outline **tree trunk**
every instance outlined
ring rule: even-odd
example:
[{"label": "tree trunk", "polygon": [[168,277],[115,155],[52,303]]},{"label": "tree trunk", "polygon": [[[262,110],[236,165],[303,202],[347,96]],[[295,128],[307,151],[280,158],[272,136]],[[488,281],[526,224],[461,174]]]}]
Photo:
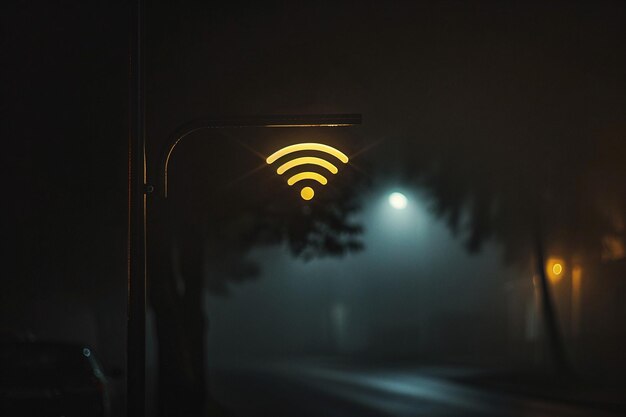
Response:
[{"label": "tree trunk", "polygon": [[206,372],[207,339],[208,331],[206,314],[203,303],[206,282],[203,269],[205,237],[195,225],[178,226],[174,233],[173,215],[167,209],[165,201],[158,211],[153,207],[152,213],[161,212],[160,216],[154,215],[151,229],[149,259],[149,288],[156,321],[158,350],[158,415],[164,417],[186,417],[207,415],[208,410],[214,411],[210,415],[221,415],[221,407],[214,402],[209,394]]},{"label": "tree trunk", "polygon": [[203,320],[197,320],[198,315],[189,308],[179,304],[177,310],[185,312],[176,316],[187,321],[183,324],[178,320],[173,319],[174,315],[169,315],[162,311],[157,317],[157,329],[159,349],[159,363],[158,408],[160,416],[186,417],[206,415],[205,408],[207,389],[204,368],[205,362],[203,352],[207,345],[197,339],[204,339],[202,326]]},{"label": "tree trunk", "polygon": [[548,343],[550,353],[555,369],[558,374],[569,374],[571,370],[569,364],[566,354],[561,333],[559,328],[557,314],[555,309],[547,276],[546,269],[543,236],[540,228],[536,234],[534,243],[536,267],[540,283],[541,305],[541,311]]},{"label": "tree trunk", "polygon": [[[153,225],[151,258],[149,270],[151,297],[156,320],[158,349],[158,411],[160,416],[196,416],[204,414],[204,402],[206,387],[204,371],[204,351],[206,347],[204,340],[204,319],[202,307],[202,276],[201,247],[202,241],[195,236],[185,233],[177,240],[186,242],[180,249],[180,268],[175,264],[174,245],[174,235],[171,224]],[[164,216],[160,218],[168,223],[172,221]]]}]

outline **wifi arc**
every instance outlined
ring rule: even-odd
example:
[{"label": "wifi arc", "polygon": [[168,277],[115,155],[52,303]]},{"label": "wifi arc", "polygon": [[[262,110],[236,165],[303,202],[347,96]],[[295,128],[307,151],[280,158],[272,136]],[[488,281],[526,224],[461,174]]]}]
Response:
[{"label": "wifi arc", "polygon": [[[344,164],[348,162],[349,158],[342,152],[331,146],[319,143],[300,143],[285,147],[275,152],[266,159],[267,164],[271,164],[283,157],[299,151],[317,151],[332,155]],[[289,170],[304,165],[314,165],[322,167],[329,171],[333,175],[338,173],[338,169],[336,165],[322,158],[307,156],[290,159],[279,166],[276,171],[280,176]],[[308,171],[304,171],[291,176],[287,181],[288,185],[291,186],[303,180],[313,180],[322,185],[326,185],[329,182],[325,176],[316,172]],[[313,198],[315,194],[314,190],[307,186],[301,189],[301,197],[305,200],[309,200]]]}]

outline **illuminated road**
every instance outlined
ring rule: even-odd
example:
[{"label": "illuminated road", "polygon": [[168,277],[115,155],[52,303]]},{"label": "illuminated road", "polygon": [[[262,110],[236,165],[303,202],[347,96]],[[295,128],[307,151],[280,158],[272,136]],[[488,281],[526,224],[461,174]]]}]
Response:
[{"label": "illuminated road", "polygon": [[594,409],[587,405],[577,405],[536,399],[529,396],[506,394],[464,383],[453,382],[456,373],[460,376],[464,371],[448,368],[424,370],[361,370],[299,365],[276,365],[263,368],[258,367],[256,371],[230,371],[217,374],[214,383],[215,394],[240,417],[272,415],[277,416],[433,416],[612,416],[622,415],[615,410],[604,410]]}]

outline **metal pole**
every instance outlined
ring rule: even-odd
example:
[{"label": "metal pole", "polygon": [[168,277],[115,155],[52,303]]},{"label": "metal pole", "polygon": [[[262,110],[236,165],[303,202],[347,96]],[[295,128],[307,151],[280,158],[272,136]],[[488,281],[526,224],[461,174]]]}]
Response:
[{"label": "metal pole", "polygon": [[145,184],[146,180],[144,127],[145,123],[145,104],[143,82],[143,0],[137,0],[131,5],[129,62],[130,66],[129,81],[129,169],[128,197],[129,201],[128,234],[128,290],[127,325],[127,417],[145,417],[145,328],[146,306],[146,261]]}]

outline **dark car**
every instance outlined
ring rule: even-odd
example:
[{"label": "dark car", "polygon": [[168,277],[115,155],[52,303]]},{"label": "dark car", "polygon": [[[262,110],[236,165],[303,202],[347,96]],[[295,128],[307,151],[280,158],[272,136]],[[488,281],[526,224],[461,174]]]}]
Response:
[{"label": "dark car", "polygon": [[19,416],[60,416],[105,417],[109,415],[110,403],[106,378],[90,347],[78,344],[42,342],[13,342],[0,344],[0,415],[4,417]]}]

